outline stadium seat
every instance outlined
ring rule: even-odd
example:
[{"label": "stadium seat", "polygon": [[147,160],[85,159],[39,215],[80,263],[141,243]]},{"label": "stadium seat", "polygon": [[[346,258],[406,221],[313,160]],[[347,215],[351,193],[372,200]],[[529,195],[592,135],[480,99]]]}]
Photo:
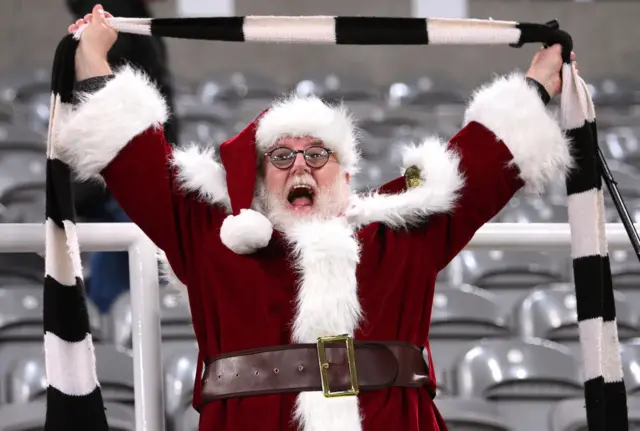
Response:
[{"label": "stadium seat", "polygon": [[463,353],[478,339],[486,337],[499,337],[510,336],[511,332],[500,312],[500,308],[495,299],[495,295],[482,289],[467,285],[454,287],[438,284],[434,298],[431,319],[429,339],[434,365],[438,369],[450,369],[457,356]]},{"label": "stadium seat", "polygon": [[[12,404],[0,406],[0,431],[37,431],[42,430],[45,425],[46,417],[46,403],[42,401],[40,402],[33,402],[26,404]],[[105,410],[110,431],[135,431],[135,415],[132,408],[111,403],[105,403]]]},{"label": "stadium seat", "polygon": [[0,287],[15,285],[36,285],[41,286],[44,275],[44,258],[35,253],[0,253]]},{"label": "stadium seat", "polygon": [[[589,431],[586,420],[584,397],[583,398],[569,399],[558,402],[551,410],[549,418],[549,431]],[[640,398],[635,397],[631,397],[627,399],[629,423],[629,431],[640,431]]]},{"label": "stadium seat", "polygon": [[6,195],[15,194],[17,190],[23,191],[28,190],[33,190],[41,192],[45,190],[45,155],[34,152],[21,151],[19,152],[12,152],[0,157],[0,201],[4,203],[11,199]]},{"label": "stadium seat", "polygon": [[162,347],[163,351],[164,371],[165,412],[168,419],[168,431],[181,431],[180,422],[182,416],[185,410],[191,407],[191,400],[196,374],[196,369],[198,357],[198,350],[196,342],[180,342],[164,343]]},{"label": "stadium seat", "polygon": [[185,411],[182,417],[180,431],[199,431],[199,413],[193,408],[189,405]]},{"label": "stadium seat", "polygon": [[517,431],[517,429],[509,426],[501,416],[496,406],[482,399],[458,398],[440,397],[435,399],[435,404],[446,423],[449,431]]},{"label": "stadium seat", "polygon": [[[195,340],[195,335],[191,319],[190,311],[186,297],[174,291],[173,289],[164,288],[160,290],[160,304],[162,335],[164,341],[174,341]],[[108,319],[110,328],[110,332],[116,345],[124,349],[128,350],[132,348],[132,331],[130,292],[125,292],[118,297],[111,308]]]},{"label": "stadium seat", "polygon": [[129,355],[117,349],[115,346],[102,344],[95,344],[96,366],[96,370],[99,381],[101,385],[103,399],[110,402],[119,403],[133,406],[134,402],[134,385],[133,358]]},{"label": "stadium seat", "polygon": [[[476,398],[480,397],[493,401],[502,415],[510,425],[519,431],[538,431],[546,428],[549,410],[553,403],[566,398],[583,396],[583,387],[578,363],[573,357],[569,349],[554,342],[533,338],[525,339],[514,338],[510,339],[485,339],[466,352],[453,368],[453,380],[457,395],[466,398]],[[527,421],[522,421],[522,417],[528,417]]]},{"label": "stadium seat", "polygon": [[[577,305],[574,286],[570,283],[554,283],[556,284],[542,285],[534,288],[518,300],[510,317],[510,321],[518,335],[525,337],[534,337],[548,339],[565,345],[572,349],[577,358],[581,358],[577,317]],[[615,303],[619,338],[623,340],[632,338],[638,335],[640,328],[636,309],[621,292],[615,292]]]},{"label": "stadium seat", "polygon": [[[41,285],[9,286],[0,287],[0,341],[14,340],[42,342],[43,332],[43,290]],[[98,340],[103,339],[103,333],[100,316],[96,306],[88,299],[87,304],[89,316],[89,321],[93,337]]]},{"label": "stadium seat", "polygon": [[[41,399],[45,396],[47,387],[46,372],[42,342],[20,343],[14,341],[0,343],[0,405],[10,403],[25,403]],[[42,334],[39,339],[42,340]]]},{"label": "stadium seat", "polygon": [[640,396],[640,338],[634,339],[621,343],[621,359],[624,379],[627,392],[631,395]]},{"label": "stadium seat", "polygon": [[15,124],[0,123],[0,158],[4,157],[11,151],[29,151],[39,155],[44,161],[46,145],[46,136],[31,129],[28,124],[21,123]]},{"label": "stadium seat", "polygon": [[460,262],[461,276],[462,282],[474,285],[494,292],[498,301],[505,312],[509,310],[522,293],[534,286],[551,282],[560,282],[566,280],[569,267],[569,258],[565,253],[561,259],[556,253],[529,251],[506,252],[502,250],[464,250],[455,258]]}]

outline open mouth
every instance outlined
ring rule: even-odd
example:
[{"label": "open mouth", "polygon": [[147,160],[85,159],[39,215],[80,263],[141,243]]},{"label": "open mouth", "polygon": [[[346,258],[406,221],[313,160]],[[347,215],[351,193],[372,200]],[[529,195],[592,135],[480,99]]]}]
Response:
[{"label": "open mouth", "polygon": [[311,207],[314,201],[315,193],[311,186],[303,185],[297,185],[292,187],[288,195],[288,202],[295,208]]}]

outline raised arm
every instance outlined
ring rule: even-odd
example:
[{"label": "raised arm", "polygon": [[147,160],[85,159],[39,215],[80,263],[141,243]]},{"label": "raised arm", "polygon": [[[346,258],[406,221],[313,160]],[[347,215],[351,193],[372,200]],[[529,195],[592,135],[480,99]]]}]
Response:
[{"label": "raised arm", "polygon": [[560,73],[562,63],[560,46],[554,46],[537,54],[527,74],[515,73],[498,78],[477,90],[473,95],[465,113],[464,128],[449,142],[449,150],[459,154],[459,171],[464,177],[464,185],[452,210],[447,214],[434,217],[429,228],[436,236],[436,241],[442,244],[442,260],[438,265],[441,270],[465,247],[479,228],[494,217],[521,187],[528,193],[539,194],[550,182],[563,180],[572,164],[569,142],[553,115],[545,106],[548,98],[557,95],[561,90]]},{"label": "raised arm", "polygon": [[[92,22],[83,33],[77,53],[76,68],[83,92],[77,95],[76,105],[64,124],[60,125],[55,145],[59,158],[68,163],[80,179],[104,181],[110,191],[130,218],[165,252],[173,270],[183,283],[188,284],[184,278],[185,268],[194,249],[193,241],[209,227],[224,216],[224,172],[210,158],[210,166],[202,166],[201,157],[193,157],[195,149],[175,150],[165,141],[162,126],[169,114],[165,101],[154,84],[141,72],[125,67],[113,73],[105,59],[107,51],[117,36],[102,17],[100,22]],[[194,190],[189,181],[192,175],[211,177],[208,184],[219,185],[219,190]],[[197,159],[200,166],[193,166],[192,159]]]}]

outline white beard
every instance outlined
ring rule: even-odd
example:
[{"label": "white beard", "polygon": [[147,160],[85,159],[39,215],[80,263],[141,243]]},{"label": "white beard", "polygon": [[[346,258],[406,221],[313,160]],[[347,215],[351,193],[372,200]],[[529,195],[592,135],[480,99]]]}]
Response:
[{"label": "white beard", "polygon": [[318,220],[326,220],[337,217],[347,209],[351,195],[351,190],[348,184],[342,175],[338,175],[333,184],[327,187],[321,188],[317,188],[317,193],[314,197],[312,211],[308,213],[297,213],[291,210],[286,195],[280,195],[268,192],[263,178],[259,177],[256,184],[255,203],[256,209],[265,215],[277,230],[285,232],[292,226],[301,221]]}]

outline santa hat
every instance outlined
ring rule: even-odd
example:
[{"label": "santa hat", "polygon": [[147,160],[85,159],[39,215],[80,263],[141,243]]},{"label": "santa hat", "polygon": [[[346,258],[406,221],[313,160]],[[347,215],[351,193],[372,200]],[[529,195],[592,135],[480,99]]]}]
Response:
[{"label": "santa hat", "polygon": [[262,214],[252,208],[258,172],[258,159],[283,137],[300,137],[309,136],[320,140],[329,149],[335,152],[338,161],[345,172],[352,174],[356,172],[359,155],[357,144],[357,132],[351,116],[343,106],[331,106],[316,97],[304,97],[290,96],[277,102],[262,114],[235,137],[223,143],[220,148],[220,158],[226,173],[226,181],[232,214],[225,219],[222,225],[220,234],[222,242],[230,249],[239,254],[250,254],[268,245],[274,229],[270,221]]}]

